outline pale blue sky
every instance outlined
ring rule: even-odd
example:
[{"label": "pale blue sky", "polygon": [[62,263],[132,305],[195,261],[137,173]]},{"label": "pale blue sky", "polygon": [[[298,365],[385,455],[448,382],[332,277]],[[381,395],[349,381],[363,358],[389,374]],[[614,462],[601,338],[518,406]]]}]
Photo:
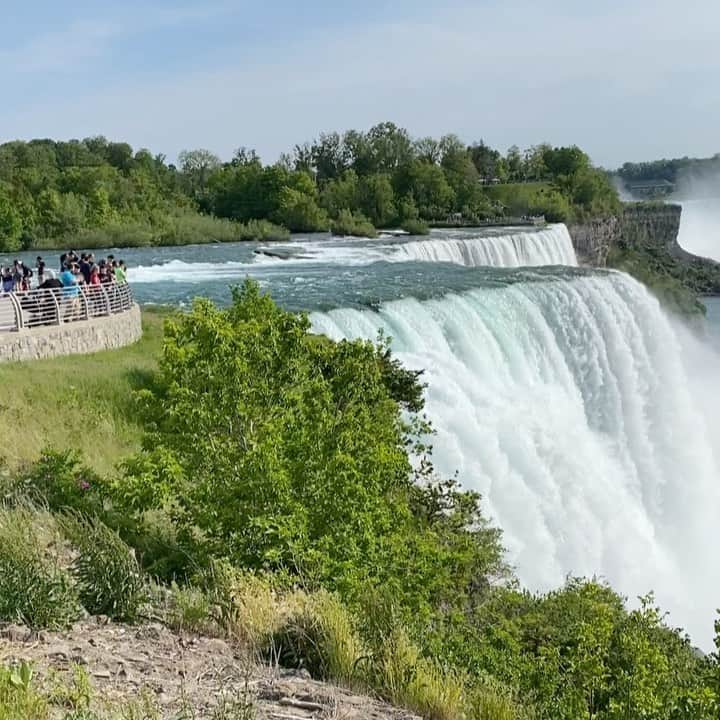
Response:
[{"label": "pale blue sky", "polygon": [[4,105],[0,117],[0,139],[43,137],[66,138],[102,134],[175,157],[183,148],[206,147],[227,158],[240,144],[256,148],[267,161],[324,130],[368,127],[386,118],[406,127],[415,135],[455,132],[468,141],[482,139],[504,150],[513,142],[523,147],[547,140],[555,144],[579,143],[601,165],[665,156],[710,155],[720,151],[720,2],[716,0],[625,0],[505,0],[416,0],[314,1],[267,0],[261,3],[240,0],[91,2],[87,0],[0,0],[0,85]]}]

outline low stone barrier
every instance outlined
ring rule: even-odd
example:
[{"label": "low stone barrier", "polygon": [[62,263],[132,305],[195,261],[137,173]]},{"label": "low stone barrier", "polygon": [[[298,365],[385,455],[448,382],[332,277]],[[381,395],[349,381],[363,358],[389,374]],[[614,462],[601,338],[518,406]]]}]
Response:
[{"label": "low stone barrier", "polygon": [[0,334],[0,362],[34,360],[76,354],[83,354],[127,346],[139,340],[142,334],[141,313],[138,304],[133,304],[129,310],[116,314],[84,320],[27,329]]}]

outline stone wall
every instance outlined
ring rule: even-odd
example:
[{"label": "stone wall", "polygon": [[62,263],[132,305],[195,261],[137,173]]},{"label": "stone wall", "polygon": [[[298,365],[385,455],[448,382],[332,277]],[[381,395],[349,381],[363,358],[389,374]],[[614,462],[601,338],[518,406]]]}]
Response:
[{"label": "stone wall", "polygon": [[134,305],[129,311],[120,314],[63,324],[22,330],[18,332],[8,332],[0,333],[0,362],[32,360],[66,355],[90,353],[108,349],[123,347],[139,340],[142,334],[140,306]]}]

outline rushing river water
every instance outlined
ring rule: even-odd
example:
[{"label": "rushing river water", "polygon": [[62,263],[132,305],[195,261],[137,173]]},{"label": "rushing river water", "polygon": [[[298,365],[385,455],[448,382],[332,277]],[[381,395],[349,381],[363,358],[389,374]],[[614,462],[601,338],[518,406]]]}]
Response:
[{"label": "rushing river water", "polygon": [[436,466],[446,475],[458,471],[461,483],[482,493],[487,511],[504,532],[504,541],[521,580],[536,590],[560,585],[567,574],[603,576],[632,599],[654,588],[661,605],[671,611],[671,621],[688,629],[697,643],[708,648],[720,587],[720,566],[708,557],[720,515],[717,430],[707,421],[720,397],[714,336],[720,349],[720,302],[710,299],[704,339],[674,325],[644,287],[622,273],[578,268],[566,228],[558,224],[545,230],[435,232],[428,238],[383,238],[373,241],[302,237],[271,249],[287,259],[268,257],[256,243],[114,251],[128,263],[134,291],[139,302],[185,304],[199,294],[227,303],[230,286],[252,276],[286,308],[309,311],[314,329],[336,338],[375,338],[380,328],[393,338],[394,350],[407,366],[426,370],[428,412],[436,428]]}]

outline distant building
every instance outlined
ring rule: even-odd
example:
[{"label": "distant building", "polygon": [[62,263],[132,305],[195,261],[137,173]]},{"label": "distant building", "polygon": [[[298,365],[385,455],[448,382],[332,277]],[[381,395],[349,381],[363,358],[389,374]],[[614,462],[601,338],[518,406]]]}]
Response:
[{"label": "distant building", "polygon": [[674,183],[664,179],[659,179],[655,180],[649,180],[633,182],[627,184],[627,188],[634,196],[644,198],[649,198],[666,196],[670,194],[674,191],[675,187]]}]

